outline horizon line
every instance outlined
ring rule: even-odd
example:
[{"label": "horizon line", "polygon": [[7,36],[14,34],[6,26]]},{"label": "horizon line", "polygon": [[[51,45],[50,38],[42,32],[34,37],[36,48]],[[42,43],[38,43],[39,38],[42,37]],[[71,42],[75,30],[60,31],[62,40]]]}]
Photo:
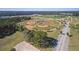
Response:
[{"label": "horizon line", "polygon": [[79,8],[0,8],[0,11],[79,11]]}]

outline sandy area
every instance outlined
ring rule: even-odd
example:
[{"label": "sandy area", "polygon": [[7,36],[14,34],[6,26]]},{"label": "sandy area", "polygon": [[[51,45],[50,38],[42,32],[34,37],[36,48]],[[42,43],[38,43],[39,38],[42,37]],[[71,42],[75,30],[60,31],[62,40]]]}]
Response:
[{"label": "sandy area", "polygon": [[36,48],[32,45],[24,41],[22,42],[21,42],[15,46],[16,51],[40,51],[40,50]]}]

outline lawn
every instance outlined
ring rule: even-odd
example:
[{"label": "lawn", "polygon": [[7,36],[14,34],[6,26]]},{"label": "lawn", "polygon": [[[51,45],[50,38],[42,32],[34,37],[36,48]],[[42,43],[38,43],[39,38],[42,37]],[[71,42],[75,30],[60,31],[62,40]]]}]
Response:
[{"label": "lawn", "polygon": [[13,35],[5,37],[6,38],[0,39],[0,51],[8,51],[14,47],[15,45],[22,41],[23,41],[23,34],[21,32],[17,32],[13,34]]}]

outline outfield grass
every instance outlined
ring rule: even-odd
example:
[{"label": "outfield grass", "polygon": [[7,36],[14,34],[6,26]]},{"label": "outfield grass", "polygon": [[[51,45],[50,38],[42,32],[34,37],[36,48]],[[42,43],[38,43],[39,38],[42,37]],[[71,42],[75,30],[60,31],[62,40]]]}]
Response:
[{"label": "outfield grass", "polygon": [[24,38],[22,33],[21,32],[17,32],[13,34],[13,35],[5,37],[6,38],[0,39],[0,51],[8,51],[14,47],[14,46],[25,39],[22,38]]}]

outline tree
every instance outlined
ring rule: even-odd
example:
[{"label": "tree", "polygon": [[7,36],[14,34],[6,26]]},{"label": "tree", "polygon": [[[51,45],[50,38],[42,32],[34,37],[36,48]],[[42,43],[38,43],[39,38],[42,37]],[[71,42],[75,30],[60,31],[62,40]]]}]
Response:
[{"label": "tree", "polygon": [[19,31],[24,31],[24,29],[23,25],[19,24],[16,24],[16,29]]},{"label": "tree", "polygon": [[47,33],[42,31],[36,31],[30,30],[32,31],[26,30],[28,31],[25,31],[26,36],[25,34],[26,39],[25,37],[26,41],[27,41],[31,43],[33,43],[31,44],[37,47],[43,48],[54,47],[57,45],[57,40],[56,39],[47,37]]}]

